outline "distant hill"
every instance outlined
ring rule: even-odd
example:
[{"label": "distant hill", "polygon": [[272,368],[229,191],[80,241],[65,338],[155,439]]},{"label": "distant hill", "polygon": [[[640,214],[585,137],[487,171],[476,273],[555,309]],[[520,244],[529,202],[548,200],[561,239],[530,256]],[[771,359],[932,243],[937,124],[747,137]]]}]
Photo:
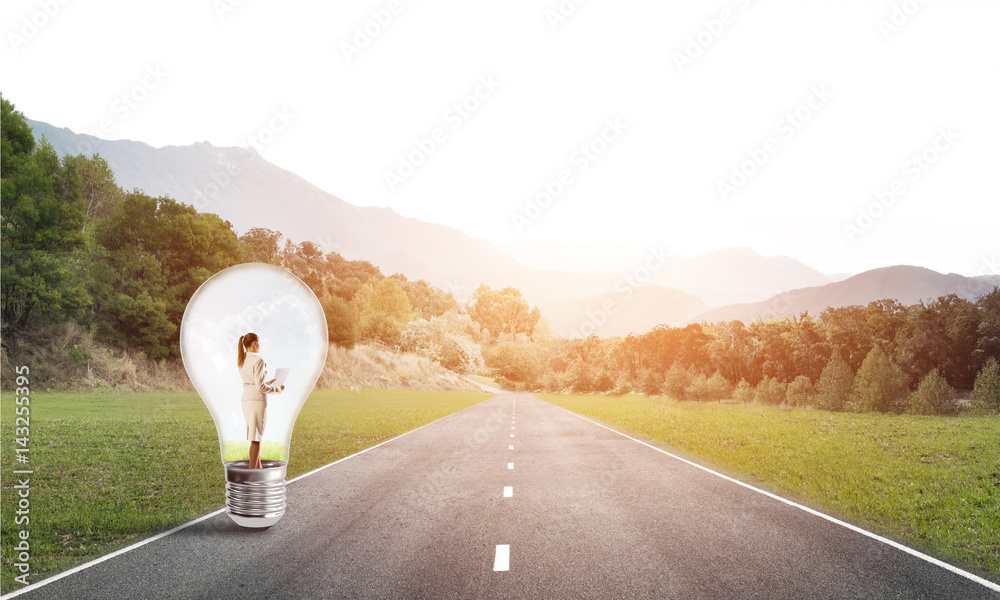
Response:
[{"label": "distant hill", "polygon": [[599,295],[560,304],[541,307],[542,312],[548,316],[552,330],[556,336],[569,338],[586,337],[592,332],[601,337],[625,336],[631,333],[645,333],[662,324],[674,326],[683,325],[689,318],[705,310],[705,304],[698,298],[683,292],[651,284],[634,289],[619,285],[617,289]]},{"label": "distant hill", "polygon": [[765,257],[746,247],[724,249],[693,257],[670,253],[665,249],[640,248],[626,245],[593,243],[586,244],[501,247],[528,267],[556,269],[589,276],[610,277],[620,279],[642,267],[651,256],[657,266],[649,271],[649,282],[685,292],[701,298],[707,306],[723,306],[728,304],[761,301],[786,290],[822,285],[845,279],[848,275],[827,275],[787,256]]},{"label": "distant hill", "polygon": [[[564,271],[590,277],[609,278],[617,280],[641,267],[652,254],[659,256],[660,248],[646,248],[621,244],[595,242],[591,243],[527,245],[523,246],[500,246],[499,249],[509,254],[525,265],[533,268]],[[675,254],[663,249],[662,253],[669,257],[665,259],[671,263],[687,259],[685,255]]]},{"label": "distant hill", "polygon": [[840,307],[854,305],[865,305],[872,301],[882,299],[894,299],[905,305],[928,301],[953,293],[962,298],[972,301],[993,290],[993,277],[967,277],[956,274],[942,274],[926,268],[913,266],[894,266],[871,270],[838,282],[825,285],[792,290],[761,302],[736,304],[710,310],[691,318],[690,322],[717,322],[737,319],[747,323],[761,317],[795,315],[807,312],[812,315],[818,315],[828,307]]},{"label": "distant hill", "polygon": [[665,269],[655,272],[652,281],[671,288],[678,289],[699,297],[709,306],[720,306],[735,303],[743,303],[762,300],[787,290],[823,285],[837,281],[844,276],[831,276],[814,269],[795,259],[785,256],[764,257],[749,248],[741,247],[718,250],[668,265]]},{"label": "distant hill", "polygon": [[609,289],[614,282],[569,273],[528,268],[482,239],[474,239],[456,229],[402,216],[388,208],[354,206],[319,188],[291,172],[269,163],[252,149],[220,148],[204,141],[188,146],[153,147],[144,143],[124,140],[107,141],[40,122],[28,120],[36,136],[45,136],[59,154],[100,154],[114,171],[118,185],[127,190],[138,188],[153,196],[167,196],[228,220],[240,235],[255,226],[277,230],[296,242],[311,241],[350,260],[369,260],[386,274],[401,273],[412,279],[424,279],[464,300],[483,282],[493,287],[516,286],[531,304],[551,304],[588,296]]}]

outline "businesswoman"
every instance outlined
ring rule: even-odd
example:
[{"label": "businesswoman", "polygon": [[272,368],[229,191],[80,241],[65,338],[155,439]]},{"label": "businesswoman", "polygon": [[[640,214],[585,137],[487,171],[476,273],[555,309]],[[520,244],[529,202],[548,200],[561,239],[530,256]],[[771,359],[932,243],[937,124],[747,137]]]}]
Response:
[{"label": "businesswoman", "polygon": [[260,457],[260,443],[265,425],[267,394],[283,391],[285,385],[277,386],[272,385],[275,379],[264,382],[266,364],[259,354],[260,346],[258,335],[251,332],[240,337],[238,344],[238,358],[237,363],[243,386],[241,402],[244,416],[247,424],[247,438],[250,442],[249,468],[262,468]]}]

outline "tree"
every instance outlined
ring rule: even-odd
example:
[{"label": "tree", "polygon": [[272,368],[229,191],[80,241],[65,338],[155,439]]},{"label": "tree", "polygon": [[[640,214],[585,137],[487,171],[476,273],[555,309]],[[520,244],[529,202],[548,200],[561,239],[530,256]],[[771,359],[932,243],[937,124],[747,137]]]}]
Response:
[{"label": "tree", "polygon": [[731,391],[731,387],[728,381],[719,373],[715,372],[711,377],[702,374],[698,374],[693,377],[687,389],[687,395],[696,401],[706,402],[715,401],[720,402],[729,396]]},{"label": "tree", "polygon": [[277,264],[279,255],[280,243],[284,236],[281,232],[255,226],[239,237],[239,243],[247,262],[259,262],[271,264]]},{"label": "tree", "polygon": [[518,334],[532,335],[535,325],[541,316],[536,306],[533,310],[523,298],[520,291],[512,287],[506,287],[500,290],[493,290],[485,284],[481,284],[467,302],[467,313],[484,328],[490,332],[490,342],[498,341],[503,334],[508,333],[513,340]]},{"label": "tree", "polygon": [[758,341],[759,351],[757,358],[761,374],[766,377],[775,377],[781,382],[789,381],[794,378],[794,355],[795,323],[790,317],[771,319],[759,319],[748,326],[748,331]]},{"label": "tree", "polygon": [[816,392],[808,376],[802,375],[798,375],[795,379],[788,387],[786,395],[788,405],[797,407],[806,406],[812,404]]},{"label": "tree", "polygon": [[902,412],[905,407],[907,391],[907,378],[902,369],[884,352],[880,346],[876,345],[869,352],[857,373],[851,398],[852,408],[862,412]]},{"label": "tree", "polygon": [[321,302],[327,322],[329,341],[341,347],[352,349],[359,339],[358,316],[354,306],[340,298],[332,295],[322,297]]},{"label": "tree", "polygon": [[849,402],[854,385],[854,374],[839,352],[835,351],[821,374],[816,386],[816,408],[838,412],[844,410]]},{"label": "tree", "polygon": [[942,415],[951,414],[957,411],[956,395],[954,390],[936,368],[930,371],[920,382],[915,392],[911,394],[906,411],[912,414],[935,415]]},{"label": "tree", "polygon": [[653,369],[645,369],[639,373],[638,382],[638,391],[649,396],[658,396],[663,392],[664,386],[664,378],[660,371]]},{"label": "tree", "polygon": [[486,360],[487,366],[496,369],[500,376],[510,381],[527,386],[532,385],[537,379],[541,371],[541,365],[534,348],[529,345],[505,342],[499,345],[490,353]]},{"label": "tree", "polygon": [[95,225],[89,280],[90,294],[94,298],[93,315],[99,329],[106,331],[121,346],[136,345],[153,358],[179,354],[179,324],[188,301],[200,285],[215,273],[235,264],[242,258],[237,239],[228,222],[211,213],[198,213],[193,207],[165,197],[153,198],[141,192],[133,192],[126,195],[113,215]]},{"label": "tree", "polygon": [[426,319],[442,316],[449,311],[458,311],[458,303],[452,295],[442,290],[432,286],[426,280],[408,281],[403,278],[401,284],[416,314]]},{"label": "tree", "polygon": [[58,322],[78,316],[90,301],[79,272],[73,268],[84,245],[82,230],[84,223],[78,173],[62,165],[51,145],[44,139],[37,145],[24,117],[6,98],[0,98],[2,117],[0,121],[0,143],[2,150],[0,169],[0,292],[3,343],[11,349],[16,348],[18,338],[36,321]]},{"label": "tree", "polygon": [[485,365],[481,352],[481,347],[470,338],[456,333],[449,332],[445,334],[441,349],[440,364],[446,368],[460,373],[477,372]]},{"label": "tree", "polygon": [[412,319],[412,309],[404,291],[397,281],[391,278],[384,278],[376,282],[370,281],[364,285],[355,297],[360,315],[360,333],[362,339],[376,339],[393,346],[399,344],[404,327]]},{"label": "tree", "polygon": [[776,378],[765,376],[758,385],[755,392],[755,402],[762,404],[777,406],[785,401],[786,389],[785,385]]},{"label": "tree", "polygon": [[831,348],[839,351],[852,372],[856,372],[862,362],[874,344],[872,333],[869,326],[865,307],[855,306],[828,308],[821,313],[820,318],[825,327],[828,341]]},{"label": "tree", "polygon": [[742,321],[734,320],[716,325],[709,330],[712,339],[707,348],[711,362],[718,371],[730,381],[734,382],[754,376],[754,369],[759,349],[758,342],[749,334]]},{"label": "tree", "polygon": [[663,391],[669,396],[676,400],[687,400],[687,391],[691,383],[693,376],[689,369],[683,367],[679,361],[673,363],[663,378]]},{"label": "tree", "polygon": [[754,388],[746,380],[741,379],[737,385],[733,392],[733,397],[736,401],[744,404],[748,404],[753,401],[755,393]]},{"label": "tree", "polygon": [[65,156],[63,161],[67,168],[73,171],[78,175],[84,217],[83,230],[89,230],[97,221],[111,217],[117,209],[125,194],[117,185],[113,172],[105,159],[98,154],[88,157],[81,154],[74,156]]},{"label": "tree", "polygon": [[976,305],[980,312],[980,322],[977,332],[977,338],[976,347],[973,351],[973,360],[976,368],[981,369],[990,358],[1000,361],[1000,288],[996,287],[989,293],[982,296],[977,300]]},{"label": "tree", "polygon": [[977,375],[971,396],[974,407],[981,410],[1000,411],[1000,364],[996,359],[991,357]]}]

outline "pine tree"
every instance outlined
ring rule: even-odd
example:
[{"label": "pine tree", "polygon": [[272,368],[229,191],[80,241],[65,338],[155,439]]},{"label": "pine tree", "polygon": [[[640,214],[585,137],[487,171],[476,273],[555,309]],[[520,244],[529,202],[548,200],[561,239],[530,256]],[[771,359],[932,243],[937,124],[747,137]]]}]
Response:
[{"label": "pine tree", "polygon": [[981,410],[1000,411],[1000,365],[995,358],[991,357],[977,375],[971,396],[974,407]]},{"label": "pine tree", "polygon": [[787,392],[787,401],[790,406],[806,406],[811,404],[816,393],[811,381],[807,376],[799,375],[795,379],[789,386]]},{"label": "pine tree", "polygon": [[816,387],[816,406],[821,409],[833,411],[843,411],[849,401],[854,385],[854,375],[849,366],[844,360],[839,352],[834,351],[830,360],[822,372]]},{"label": "pine tree", "polygon": [[765,376],[757,386],[755,394],[755,401],[758,403],[779,406],[785,399],[785,385],[780,382],[775,378]]},{"label": "pine tree", "polygon": [[753,401],[755,392],[753,387],[744,379],[741,379],[733,392],[733,399],[744,404],[748,404]]},{"label": "pine tree", "polygon": [[937,368],[930,371],[920,382],[917,389],[910,397],[907,412],[912,414],[939,415],[951,414],[957,411],[956,395],[954,390],[940,374]]},{"label": "pine tree", "polygon": [[851,408],[863,412],[902,412],[906,403],[907,382],[905,372],[877,345],[870,350],[858,371],[851,396]]}]

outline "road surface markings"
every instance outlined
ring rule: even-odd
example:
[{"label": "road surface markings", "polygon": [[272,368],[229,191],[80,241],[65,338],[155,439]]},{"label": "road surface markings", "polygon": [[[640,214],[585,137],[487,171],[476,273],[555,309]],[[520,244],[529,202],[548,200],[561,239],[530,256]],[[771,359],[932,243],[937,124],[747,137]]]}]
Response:
[{"label": "road surface markings", "polygon": [[513,496],[513,490],[512,486],[505,486],[504,488],[503,497],[508,498]]},{"label": "road surface markings", "polygon": [[510,545],[497,545],[496,550],[493,571],[509,571]]},{"label": "road surface markings", "polygon": [[[6,600],[50,584],[138,548],[149,544],[190,526],[225,513],[226,509],[222,508],[145,539],[129,546],[119,549],[67,570],[4,595],[0,599]],[[401,434],[395,437],[317,468],[287,481],[286,486],[306,477],[310,476],[327,468],[376,449],[461,412],[474,408],[478,404],[466,408]]]},{"label": "road surface markings", "polygon": [[515,434],[511,433],[510,436],[511,438],[515,437]]},{"label": "road surface markings", "polygon": [[514,466],[514,464],[513,462],[509,462],[507,465],[508,470],[513,470]]},{"label": "road surface markings", "polygon": [[955,574],[980,584],[994,591],[1000,592],[1000,585],[992,582],[908,547],[846,522],[840,520],[777,495],[763,490],[673,454],[655,446],[632,437],[615,429],[602,424],[563,408],[556,406],[560,410],[612,432],[651,449],[711,474],[816,516],[888,545],[922,560],[943,568]]},{"label": "road surface markings", "polygon": [[514,446],[513,445],[509,445],[509,450],[514,450]]}]

